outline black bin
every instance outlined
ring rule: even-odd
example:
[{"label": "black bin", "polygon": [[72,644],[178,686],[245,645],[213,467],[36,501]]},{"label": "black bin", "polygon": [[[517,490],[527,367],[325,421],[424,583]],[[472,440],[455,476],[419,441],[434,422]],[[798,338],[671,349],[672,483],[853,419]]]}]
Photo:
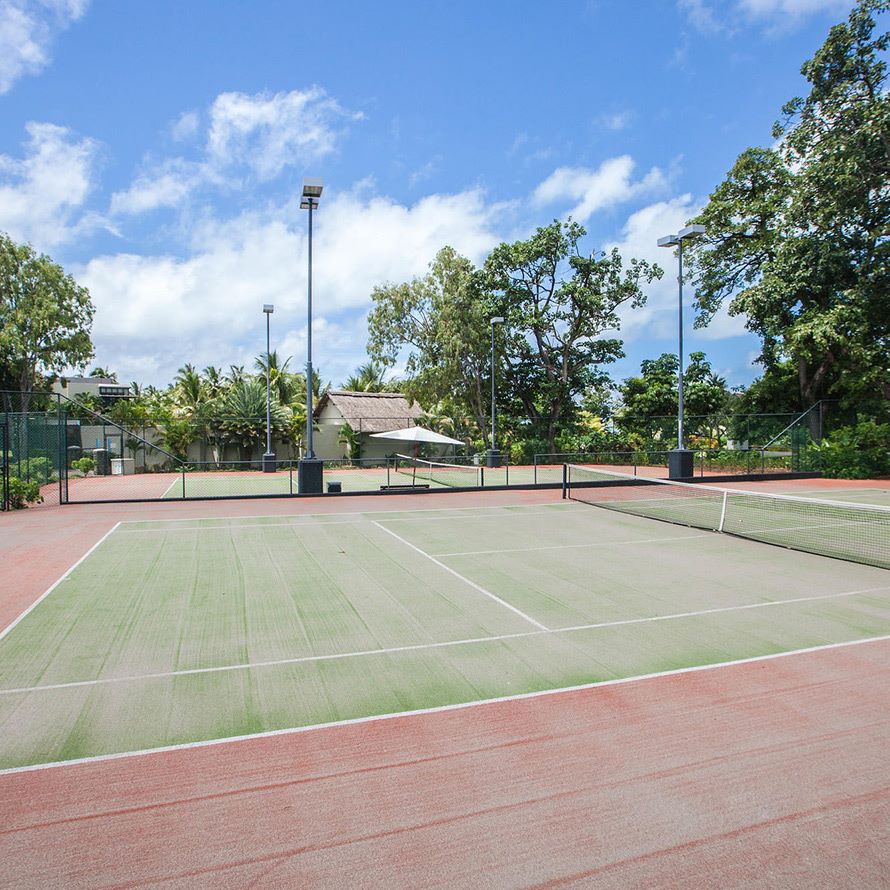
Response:
[{"label": "black bin", "polygon": [[328,481],[327,484],[327,493],[342,493],[342,481]]}]

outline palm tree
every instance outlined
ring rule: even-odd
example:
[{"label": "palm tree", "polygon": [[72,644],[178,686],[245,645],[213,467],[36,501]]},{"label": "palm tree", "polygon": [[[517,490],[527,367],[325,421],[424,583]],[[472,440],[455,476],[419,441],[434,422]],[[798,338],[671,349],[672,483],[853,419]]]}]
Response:
[{"label": "palm tree", "polygon": [[230,365],[229,372],[224,379],[231,385],[241,384],[246,378],[244,366]]},{"label": "palm tree", "polygon": [[344,381],[343,388],[349,391],[358,392],[379,392],[384,391],[383,377],[385,373],[385,367],[378,365],[373,360],[359,366],[354,373]]},{"label": "palm tree", "polygon": [[[240,448],[242,460],[249,461],[253,450],[261,441],[266,429],[266,390],[264,382],[254,378],[244,380],[230,387],[218,407],[215,418],[220,428],[232,442]],[[273,393],[270,409],[271,427],[277,434],[286,433],[292,413],[289,408],[283,407]]]},{"label": "palm tree", "polygon": [[221,393],[225,385],[225,381],[220,370],[214,366],[206,366],[202,373],[203,383],[211,398],[217,398]]}]

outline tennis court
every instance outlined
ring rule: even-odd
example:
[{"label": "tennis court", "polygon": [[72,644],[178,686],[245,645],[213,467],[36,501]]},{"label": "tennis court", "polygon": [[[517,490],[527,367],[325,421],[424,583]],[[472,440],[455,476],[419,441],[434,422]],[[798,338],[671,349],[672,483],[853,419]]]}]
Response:
[{"label": "tennis court", "polygon": [[121,522],[0,638],[0,764],[3,770],[445,707],[771,656],[890,635],[890,577],[886,570],[684,527],[570,501],[544,504],[363,513]]}]

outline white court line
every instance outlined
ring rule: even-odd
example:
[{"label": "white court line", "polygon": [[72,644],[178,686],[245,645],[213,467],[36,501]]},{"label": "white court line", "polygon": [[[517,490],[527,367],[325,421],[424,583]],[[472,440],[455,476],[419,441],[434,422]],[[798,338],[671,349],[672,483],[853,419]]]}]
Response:
[{"label": "white court line", "polygon": [[454,576],[469,586],[523,618],[528,622],[542,630],[547,631],[547,627],[516,607],[467,578],[378,522],[372,520],[372,524]]},{"label": "white court line", "polygon": [[60,584],[82,563],[120,526],[120,522],[117,522],[85,553],[72,565],[66,570],[60,578],[56,581],[36,600],[10,624],[0,632],[0,641],[15,627],[41,602]]},{"label": "white court line", "polygon": [[0,696],[73,688],[100,686],[120,683],[172,678],[182,676],[208,674],[286,665],[340,660],[422,650],[429,650],[522,638],[547,634],[557,634],[681,619],[713,614],[855,596],[890,589],[890,585],[831,594],[801,597],[654,616],[578,625],[433,643],[427,643],[322,655],[305,656],[256,662],[250,662],[206,668],[196,668],[174,671],[116,677],[14,688],[0,689]]},{"label": "white court line", "polygon": [[681,541],[712,537],[712,533],[704,534],[689,534],[681,536],[677,536],[606,542],[601,541],[577,544],[557,545],[549,545],[541,547],[531,547],[470,551],[439,553],[434,555],[438,557],[451,557],[523,552],[534,552],[552,550],[605,547],[638,544],[656,543]]},{"label": "white court line", "polygon": [[519,701],[594,689],[643,682],[692,673],[696,673],[824,651],[889,641],[889,634],[815,646],[782,652],[608,680],[595,681],[571,686],[400,712],[394,712],[323,723],[164,746],[4,769],[0,770],[0,776],[166,753],[280,736],[298,734],[359,724],[461,710],[500,703]]},{"label": "white court line", "polygon": [[[515,512],[520,513],[532,506],[536,507],[541,505],[520,505],[503,504],[466,507],[447,507],[391,510],[361,510],[315,513],[304,513],[286,514],[296,519],[327,516],[388,515],[394,513],[447,513],[489,510],[494,516],[504,512]],[[179,523],[200,521],[201,517],[190,517],[181,519],[166,518],[122,520],[121,525],[151,523]],[[220,521],[255,519],[280,519],[282,514],[269,514],[253,516],[243,514],[234,516],[208,517]],[[576,511],[575,502],[558,499],[549,503],[550,509],[542,512],[550,513],[556,508],[563,510],[569,508]],[[295,498],[295,503],[300,503]],[[554,495],[559,493],[555,490]]]},{"label": "white court line", "polygon": [[[260,529],[278,527],[309,528],[315,529],[330,526],[367,524],[373,521],[369,519],[339,520],[332,522],[319,521],[318,517],[329,515],[362,515],[360,514],[307,514],[303,521],[250,523],[204,526],[183,527],[178,525],[170,528],[121,528],[121,533],[132,534],[154,532],[169,532],[238,529]],[[418,517],[396,517],[379,520],[387,522],[414,522],[447,520],[457,518],[450,516],[422,516]],[[490,514],[492,518],[523,518],[528,516],[551,515],[553,511],[529,511]],[[145,520],[150,523],[164,520]],[[171,520],[171,522],[180,522],[184,520]],[[368,515],[379,515],[376,513]]]}]

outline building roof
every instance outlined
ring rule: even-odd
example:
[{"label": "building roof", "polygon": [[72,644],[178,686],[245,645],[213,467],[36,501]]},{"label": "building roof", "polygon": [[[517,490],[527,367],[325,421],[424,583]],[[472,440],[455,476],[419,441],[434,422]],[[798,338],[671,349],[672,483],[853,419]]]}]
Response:
[{"label": "building roof", "polygon": [[318,401],[314,413],[317,418],[323,409],[329,402],[335,407],[355,431],[365,433],[386,432],[414,425],[423,412],[420,406],[408,400],[403,394],[386,392],[377,393],[355,392],[340,390],[329,390]]}]

